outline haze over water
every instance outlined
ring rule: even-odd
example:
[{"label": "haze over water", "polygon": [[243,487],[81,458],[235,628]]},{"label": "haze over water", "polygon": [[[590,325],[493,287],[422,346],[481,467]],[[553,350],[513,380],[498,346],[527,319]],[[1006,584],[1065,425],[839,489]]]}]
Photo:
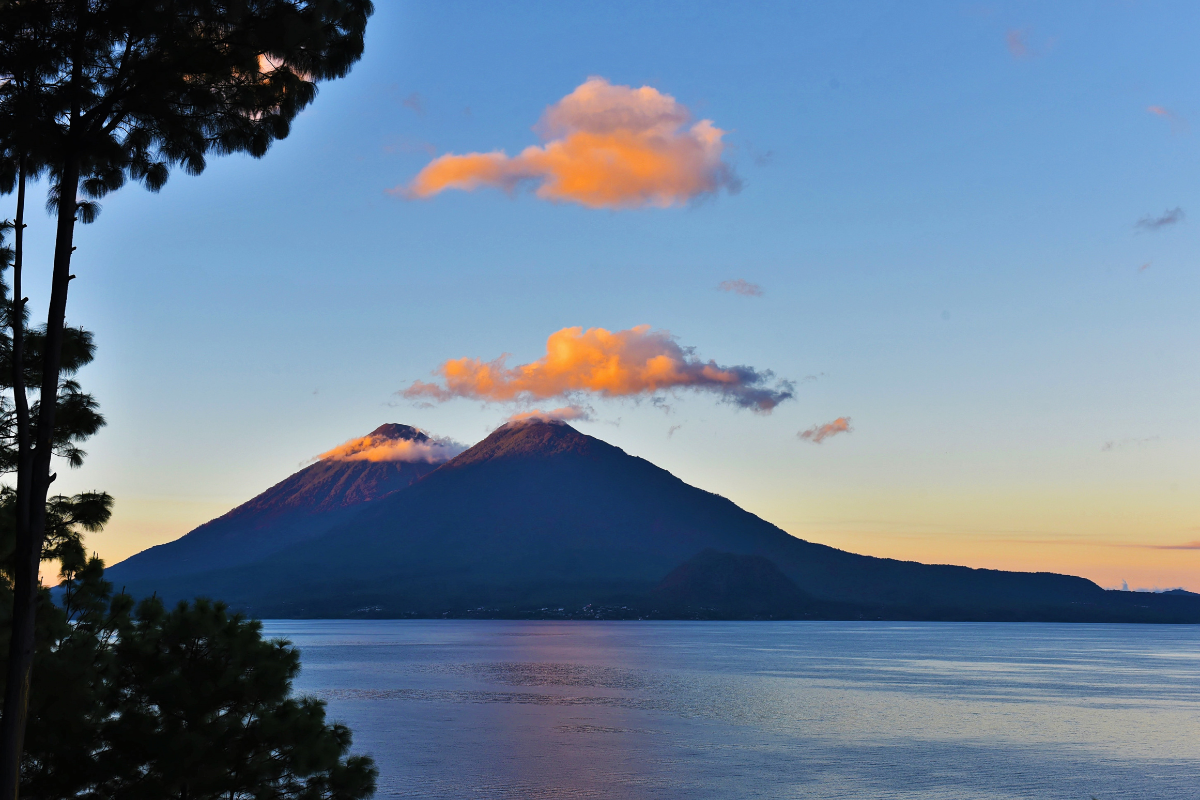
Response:
[{"label": "haze over water", "polygon": [[267,621],[265,634],[288,638],[302,650],[304,668],[295,688],[328,701],[330,716],[353,727],[356,750],[373,754],[381,771],[378,797],[443,798],[903,798],[1187,798],[1200,796],[1200,629],[1194,626],[887,623],[585,623],[472,621]]}]

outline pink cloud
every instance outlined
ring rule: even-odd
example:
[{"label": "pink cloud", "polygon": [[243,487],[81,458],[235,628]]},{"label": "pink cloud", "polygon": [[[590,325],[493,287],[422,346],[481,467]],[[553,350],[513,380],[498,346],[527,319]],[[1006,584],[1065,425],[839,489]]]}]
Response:
[{"label": "pink cloud", "polygon": [[1028,58],[1034,55],[1029,43],[1029,37],[1030,31],[1027,29],[1011,29],[1006,32],[1005,38],[1006,44],[1010,53],[1014,58],[1021,59]]},{"label": "pink cloud", "polygon": [[1189,126],[1186,120],[1171,110],[1159,105],[1152,105],[1147,107],[1148,112],[1166,120],[1169,124],[1171,132],[1174,134],[1187,132]]},{"label": "pink cloud", "polygon": [[718,285],[718,289],[723,292],[734,293],[745,296],[761,296],[764,294],[763,289],[758,285],[741,279],[723,281]]},{"label": "pink cloud", "polygon": [[843,433],[848,433],[854,431],[850,424],[851,420],[847,417],[839,417],[831,422],[820,425],[816,425],[809,429],[796,434],[799,438],[819,445],[827,438]]}]

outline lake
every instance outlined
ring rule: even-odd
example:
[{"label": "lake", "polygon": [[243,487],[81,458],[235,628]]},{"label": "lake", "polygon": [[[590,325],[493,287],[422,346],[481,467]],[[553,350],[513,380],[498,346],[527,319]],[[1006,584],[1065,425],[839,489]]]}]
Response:
[{"label": "lake", "polygon": [[302,650],[303,670],[295,689],[327,700],[330,717],[353,727],[356,751],[372,753],[380,769],[379,798],[532,799],[595,798],[677,800],[763,798],[1072,798],[1200,798],[1200,626],[799,622],[791,623],[414,621],[266,621],[265,634],[289,639]]}]

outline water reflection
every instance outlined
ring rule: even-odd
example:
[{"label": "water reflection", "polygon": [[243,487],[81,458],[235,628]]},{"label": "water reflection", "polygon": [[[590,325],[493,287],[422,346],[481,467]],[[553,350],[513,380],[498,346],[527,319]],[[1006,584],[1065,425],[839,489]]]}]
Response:
[{"label": "water reflection", "polygon": [[354,727],[358,748],[374,753],[381,769],[380,797],[461,798],[1077,798],[1176,798],[1197,796],[1196,742],[1200,740],[1200,630],[1188,627],[839,623],[530,623],[467,621],[268,622],[267,633],[291,638],[303,651],[304,669],[297,689],[328,699],[331,714]]}]

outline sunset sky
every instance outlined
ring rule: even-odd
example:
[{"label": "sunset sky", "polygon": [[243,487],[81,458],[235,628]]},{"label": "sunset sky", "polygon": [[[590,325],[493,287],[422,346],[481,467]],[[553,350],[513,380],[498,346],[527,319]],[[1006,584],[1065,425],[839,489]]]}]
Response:
[{"label": "sunset sky", "polygon": [[[179,535],[255,495],[318,456],[387,422],[405,423],[468,446],[514,414],[557,409],[576,426],[735,502],[800,537],[863,553],[941,563],[1081,574],[1107,587],[1200,587],[1200,129],[1195,4],[883,3],[813,4],[381,2],[369,26],[366,54],[347,79],[330,83],[265,159],[215,158],[200,178],[176,172],[158,196],[131,186],[107,198],[97,223],[78,230],[69,320],[95,330],[99,357],[81,376],[109,419],[81,471],[60,470],[56,490],[106,489],[118,498],[114,522],[88,544],[110,562]],[[51,224],[40,214],[31,220],[29,265],[48,264]],[[28,293],[44,309],[46,286],[35,282]]]}]

